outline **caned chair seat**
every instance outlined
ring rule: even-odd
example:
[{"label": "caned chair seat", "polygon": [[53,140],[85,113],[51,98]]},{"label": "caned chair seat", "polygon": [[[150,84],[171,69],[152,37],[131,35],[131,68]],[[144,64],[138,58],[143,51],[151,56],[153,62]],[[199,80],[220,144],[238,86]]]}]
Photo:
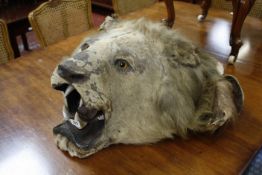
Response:
[{"label": "caned chair seat", "polygon": [[0,18],[0,64],[8,62],[9,60],[14,58],[14,54],[9,40],[9,37],[6,23],[2,20]]},{"label": "caned chair seat", "polygon": [[91,0],[50,0],[42,4],[36,9],[30,13],[28,17],[34,31],[35,31],[36,35],[40,42],[41,46],[44,47],[57,42],[71,36],[84,32],[93,27],[93,23],[91,15]]},{"label": "caned chair seat", "polygon": [[137,10],[141,8],[143,8],[147,6],[149,6],[155,3],[158,0],[115,0],[111,1],[113,2],[114,11],[118,14],[121,15],[126,14],[133,11]]}]

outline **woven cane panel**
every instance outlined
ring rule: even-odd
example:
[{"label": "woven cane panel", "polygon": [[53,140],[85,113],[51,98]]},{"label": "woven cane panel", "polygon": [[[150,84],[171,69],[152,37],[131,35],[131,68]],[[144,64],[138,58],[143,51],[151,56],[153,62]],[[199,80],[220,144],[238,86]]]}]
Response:
[{"label": "woven cane panel", "polygon": [[149,6],[155,3],[157,1],[155,0],[115,0],[112,2],[117,4],[114,4],[114,7],[118,9],[114,9],[120,14],[125,14],[139,9],[144,7]]},{"label": "woven cane panel", "polygon": [[78,3],[72,3],[72,6],[68,6],[71,8],[67,8],[66,11],[68,23],[68,31],[70,36],[75,35],[79,33],[81,33],[89,29],[90,27],[88,19],[88,15],[87,10],[88,12],[86,1],[82,1]]},{"label": "woven cane panel", "polygon": [[219,9],[223,9],[228,11],[231,12],[233,8],[232,7],[232,2],[231,1],[221,0],[215,0],[211,1],[212,3],[212,7],[218,8]]},{"label": "woven cane panel", "polygon": [[87,1],[84,0],[80,1],[82,0],[76,1],[62,1],[57,5],[53,6],[49,6],[42,10],[35,18],[39,27],[41,33],[47,45],[49,45],[56,42],[64,39],[68,37],[85,31],[89,29],[90,27],[89,23],[90,24],[88,16],[88,8]]},{"label": "woven cane panel", "polygon": [[0,21],[0,64],[8,62],[9,56],[6,46],[6,43],[4,35],[4,27],[2,23]]},{"label": "woven cane panel", "polygon": [[63,24],[61,12],[56,9],[52,9],[48,8],[44,10],[40,15],[36,16],[36,19],[42,35],[48,45],[56,42],[57,41],[61,40],[64,38],[63,29]]},{"label": "woven cane panel", "polygon": [[256,0],[256,1],[252,9],[251,10],[249,15],[252,16],[262,19],[262,0]]},{"label": "woven cane panel", "polygon": [[[213,0],[212,3],[212,7],[213,7],[226,10],[229,12],[232,12],[232,3],[231,1],[219,0]],[[258,18],[262,19],[262,0],[256,0],[256,1],[251,10],[249,14],[249,16],[257,17]]]}]

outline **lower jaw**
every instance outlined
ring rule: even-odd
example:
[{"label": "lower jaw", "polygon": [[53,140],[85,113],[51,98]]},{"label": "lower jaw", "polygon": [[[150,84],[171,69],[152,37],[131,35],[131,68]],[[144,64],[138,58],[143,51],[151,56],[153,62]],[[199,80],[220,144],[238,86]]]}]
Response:
[{"label": "lower jaw", "polygon": [[67,120],[53,128],[53,132],[55,136],[59,134],[65,137],[79,148],[82,150],[86,150],[88,151],[92,149],[97,145],[96,143],[98,139],[102,136],[103,130],[105,126],[105,121],[104,119],[102,120],[98,118],[100,117],[96,117],[96,118],[87,123],[86,126],[81,129],[72,124],[71,120]]},{"label": "lower jaw", "polygon": [[95,149],[85,150],[79,148],[65,137],[60,134],[56,134],[58,135],[54,135],[55,139],[55,142],[59,149],[63,150],[61,151],[66,151],[68,152],[70,156],[75,157],[81,158],[85,158],[97,152],[98,150]]}]

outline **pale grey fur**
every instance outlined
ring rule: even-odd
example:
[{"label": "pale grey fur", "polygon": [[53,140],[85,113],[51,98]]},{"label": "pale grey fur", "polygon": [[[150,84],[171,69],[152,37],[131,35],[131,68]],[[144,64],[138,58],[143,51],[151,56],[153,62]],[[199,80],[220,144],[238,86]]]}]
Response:
[{"label": "pale grey fur", "polygon": [[[85,40],[67,61],[71,59],[78,67],[78,72],[85,74],[89,73],[87,81],[72,83],[80,94],[86,106],[105,110],[106,122],[102,135],[91,150],[81,150],[60,135],[57,136],[56,142],[61,149],[69,151],[72,156],[85,157],[103,148],[116,143],[134,144],[153,143],[165,138],[171,138],[175,135],[186,137],[188,130],[199,132],[204,132],[208,131],[213,132],[223,125],[237,116],[238,112],[235,106],[234,97],[232,86],[221,74],[221,70],[217,70],[218,62],[209,55],[192,44],[175,31],[167,28],[161,24],[155,23],[142,19],[131,21],[116,22],[109,16],[102,26],[102,30],[100,34],[94,37],[93,42],[83,49],[79,49],[84,43],[88,43],[89,38]],[[120,71],[115,67],[114,63],[116,59],[122,59],[127,60],[132,67],[127,71]],[[53,84],[68,82],[59,76],[55,70],[51,80]],[[78,54],[82,54],[80,59],[76,59]],[[99,69],[99,73],[94,71]],[[86,55],[87,59],[82,58]]]}]

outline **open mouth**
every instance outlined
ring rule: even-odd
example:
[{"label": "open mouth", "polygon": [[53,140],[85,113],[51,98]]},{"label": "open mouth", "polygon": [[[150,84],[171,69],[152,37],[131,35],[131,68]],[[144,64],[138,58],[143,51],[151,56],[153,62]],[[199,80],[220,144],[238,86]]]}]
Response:
[{"label": "open mouth", "polygon": [[95,108],[90,108],[85,105],[84,101],[80,94],[72,85],[66,84],[59,85],[53,85],[54,89],[62,91],[64,95],[64,106],[63,113],[65,120],[63,123],[57,126],[53,130],[53,134],[60,134],[66,137],[78,147],[82,149],[90,149],[95,143],[97,139],[101,134],[105,124],[105,116],[103,111]]}]

